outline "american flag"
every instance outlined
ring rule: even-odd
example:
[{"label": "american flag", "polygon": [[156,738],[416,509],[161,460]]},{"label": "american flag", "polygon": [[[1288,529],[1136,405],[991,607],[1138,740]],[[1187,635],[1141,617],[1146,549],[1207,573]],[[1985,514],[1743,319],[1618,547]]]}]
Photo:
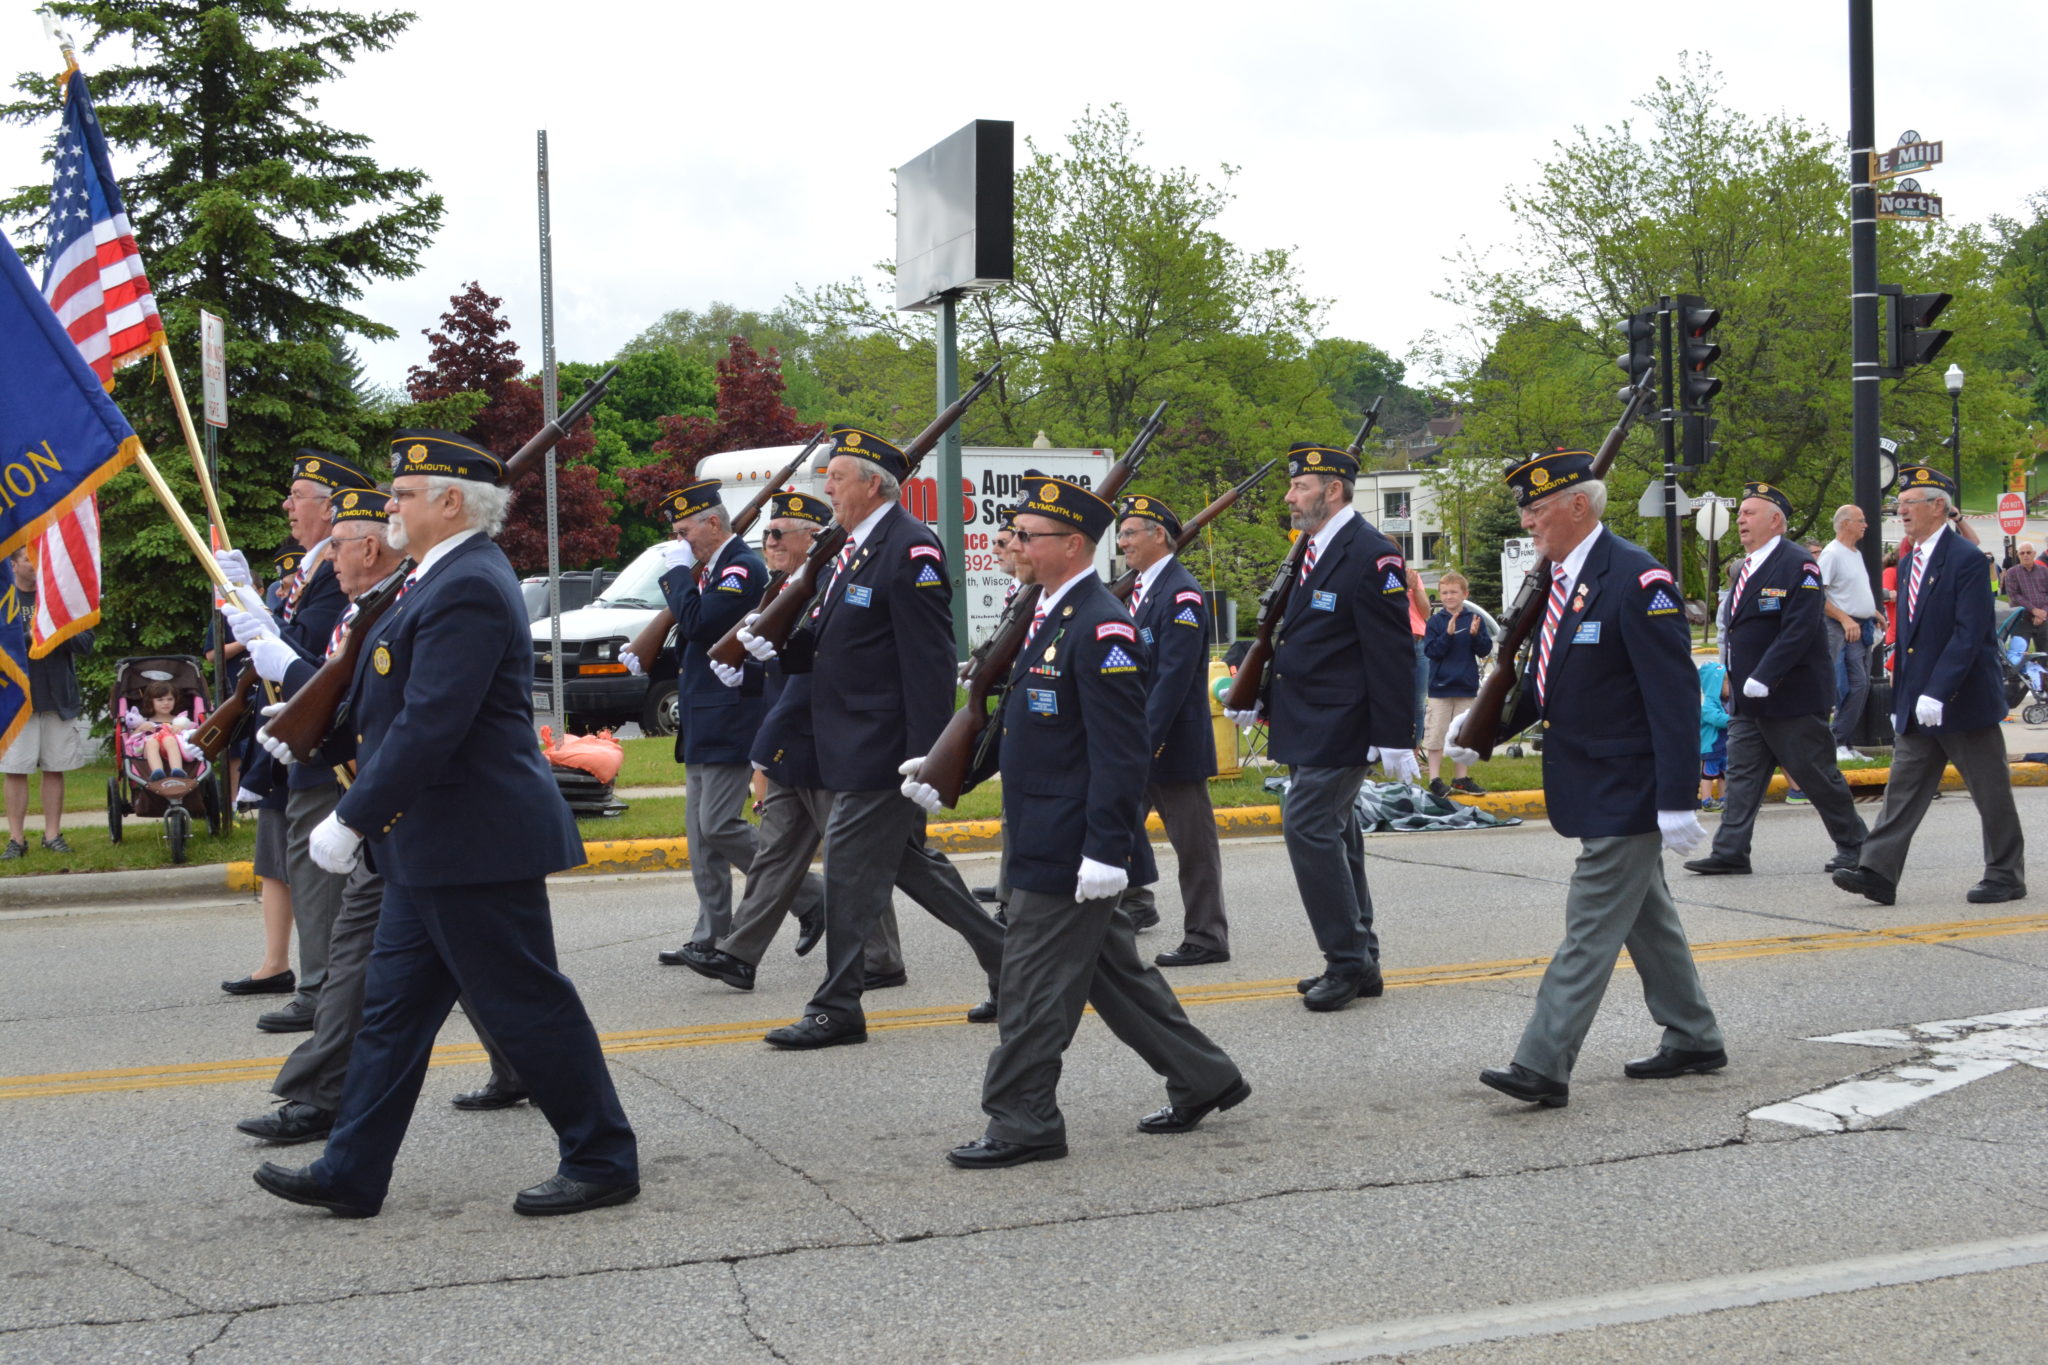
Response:
[{"label": "american flag", "polygon": [[[71,62],[66,70],[64,122],[56,150],[44,295],[102,384],[111,390],[115,368],[151,354],[162,344],[164,328],[145,273],[82,72]],[[99,523],[95,496],[79,498],[40,538],[37,557],[41,570],[30,652],[39,658],[63,640],[98,623],[100,595]]]}]

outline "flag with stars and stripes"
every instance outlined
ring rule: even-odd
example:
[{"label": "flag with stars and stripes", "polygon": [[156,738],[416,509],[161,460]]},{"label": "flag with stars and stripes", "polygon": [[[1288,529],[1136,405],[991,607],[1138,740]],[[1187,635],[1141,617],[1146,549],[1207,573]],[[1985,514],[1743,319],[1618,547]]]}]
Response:
[{"label": "flag with stars and stripes", "polygon": [[[64,74],[64,120],[55,153],[43,295],[102,386],[111,390],[115,368],[150,355],[164,343],[164,327],[145,272],[82,71],[71,61]],[[61,515],[50,519],[39,546],[40,588],[30,634],[31,653],[38,658],[69,636],[98,624],[100,596],[99,522],[95,497],[88,493],[72,501]]]}]

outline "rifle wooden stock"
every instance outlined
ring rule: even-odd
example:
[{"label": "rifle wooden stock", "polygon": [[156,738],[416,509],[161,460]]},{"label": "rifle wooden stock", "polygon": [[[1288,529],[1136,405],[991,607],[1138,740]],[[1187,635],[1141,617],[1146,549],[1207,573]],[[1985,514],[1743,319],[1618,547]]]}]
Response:
[{"label": "rifle wooden stock", "polygon": [[[1277,457],[1217,498],[1195,517],[1185,524],[1174,542],[1172,552],[1176,555],[1192,544],[1207,525],[1235,504],[1281,462]],[[1127,602],[1135,588],[1139,575],[1136,569],[1128,569],[1108,588],[1118,599]]]},{"label": "rifle wooden stock", "polygon": [[194,731],[191,737],[194,745],[203,752],[209,763],[217,763],[225,750],[234,743],[248,716],[254,688],[258,678],[253,667],[246,667],[233,692],[220,703]]},{"label": "rifle wooden stock", "polygon": [[[826,430],[822,427],[806,446],[763,488],[731,522],[732,534],[743,537],[757,519],[769,500],[790,481],[823,439]],[[676,625],[674,613],[664,606],[641,632],[636,635],[628,647],[644,667],[649,667],[666,645],[668,635]],[[764,592],[763,604],[768,600]]]},{"label": "rifle wooden stock", "polygon": [[[728,667],[740,667],[748,655],[737,637],[741,628],[773,644],[778,650],[785,644],[812,600],[826,583],[826,572],[846,542],[849,530],[836,521],[816,533],[806,561],[790,574],[772,602],[765,598],[753,626],[736,626],[710,648],[708,657]],[[1000,361],[976,377],[972,386],[944,409],[903,451],[907,466],[906,477],[914,473],[922,459],[995,381],[1001,367]]]},{"label": "rifle wooden stock", "polygon": [[[1497,646],[1495,668],[1482,682],[1472,707],[1465,714],[1459,736],[1460,746],[1474,750],[1482,760],[1489,758],[1501,737],[1500,729],[1506,717],[1513,713],[1520,683],[1520,655],[1533,637],[1542,618],[1551,576],[1550,561],[1542,558],[1530,568],[1505,619]],[[1627,400],[1623,413],[1595,453],[1590,475],[1594,479],[1604,479],[1629,430],[1655,396],[1648,371],[1636,387],[1623,391]]]}]

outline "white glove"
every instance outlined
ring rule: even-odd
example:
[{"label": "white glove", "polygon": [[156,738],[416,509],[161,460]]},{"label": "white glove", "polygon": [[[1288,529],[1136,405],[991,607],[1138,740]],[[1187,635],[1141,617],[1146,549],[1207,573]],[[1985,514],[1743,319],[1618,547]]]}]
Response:
[{"label": "white glove", "polygon": [[696,553],[693,546],[686,540],[671,540],[661,545],[661,553],[665,566],[669,569],[694,567],[696,563]]},{"label": "white glove", "polygon": [[[285,743],[272,735],[268,726],[260,727],[256,736],[259,746],[280,763],[288,766],[297,761],[296,757]],[[278,702],[263,707],[260,714],[266,718],[274,716],[285,709],[286,703]]]},{"label": "white glove", "polygon": [[1454,762],[1471,762],[1477,759],[1476,751],[1463,748],[1459,743],[1469,711],[1461,711],[1452,717],[1447,727],[1445,737],[1445,752],[1450,755],[1454,749],[1464,753],[1471,754],[1472,758],[1454,758]]},{"label": "white glove", "polygon": [[309,854],[316,865],[333,874],[345,874],[352,870],[360,856],[362,836],[347,828],[334,814],[330,814],[314,828],[309,837]]},{"label": "white glove", "polygon": [[1380,750],[1380,756],[1390,777],[1396,781],[1413,784],[1419,775],[1419,764],[1413,751],[1409,749],[1394,750]]},{"label": "white glove", "polygon": [[1659,830],[1665,848],[1673,852],[1683,854],[1693,850],[1708,838],[1694,811],[1658,811]]},{"label": "white glove", "polygon": [[1080,863],[1075,898],[1078,903],[1099,900],[1120,894],[1129,885],[1129,875],[1125,868],[1108,865],[1083,856]]},{"label": "white glove", "polygon": [[263,634],[246,642],[251,663],[260,678],[272,683],[282,683],[289,668],[302,658],[297,651],[274,635]]},{"label": "white glove", "polygon": [[777,656],[777,648],[773,643],[755,635],[746,626],[742,626],[737,637],[743,648],[755,659],[765,663],[772,660]]},{"label": "white glove", "polygon": [[213,558],[230,584],[240,587],[253,587],[253,579],[245,557],[240,550],[213,550]]},{"label": "white glove", "polygon": [[617,655],[617,660],[626,667],[630,675],[637,676],[644,676],[644,668],[636,654],[629,648],[621,648]]},{"label": "white glove", "polygon": [[1452,763],[1467,766],[1484,761],[1478,751],[1447,743],[1444,751],[1445,755]]},{"label": "white glove", "polygon": [[222,615],[231,632],[238,641],[246,646],[254,639],[266,635],[277,636],[280,632],[275,622],[267,612],[259,613],[247,611],[241,603],[232,600],[222,605]]},{"label": "white glove", "polygon": [[1228,708],[1224,709],[1225,718],[1236,727],[1248,729],[1257,724],[1262,714],[1262,703],[1257,703],[1250,711],[1235,711]]},{"label": "white glove", "polygon": [[260,795],[245,787],[238,787],[235,795],[234,804],[238,806],[259,804],[264,798]]},{"label": "white glove", "polygon": [[1770,694],[1770,687],[1753,676],[1745,679],[1743,686],[1743,696],[1751,698],[1764,698]]},{"label": "white glove", "polygon": [[736,689],[741,687],[745,676],[743,667],[730,667],[714,659],[708,659],[709,666],[715,677],[726,687]]},{"label": "white glove", "polygon": [[935,787],[918,780],[925,757],[921,756],[907,761],[899,766],[898,772],[906,778],[900,789],[903,795],[927,811],[936,814],[942,812],[943,804]]},{"label": "white glove", "polygon": [[1930,696],[1923,694],[1917,698],[1915,705],[1915,717],[1922,726],[1938,726],[1942,723],[1944,712],[1944,703]]}]

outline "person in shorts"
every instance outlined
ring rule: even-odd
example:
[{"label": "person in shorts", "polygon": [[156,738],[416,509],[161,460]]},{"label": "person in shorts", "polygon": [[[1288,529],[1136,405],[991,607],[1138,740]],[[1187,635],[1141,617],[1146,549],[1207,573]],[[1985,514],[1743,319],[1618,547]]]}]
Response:
[{"label": "person in shorts", "polygon": [[[15,860],[27,855],[28,773],[41,771],[40,796],[44,827],[39,847],[43,852],[73,854],[60,828],[64,804],[64,773],[86,765],[92,746],[76,674],[76,659],[93,648],[93,631],[80,631],[55,645],[46,657],[27,661],[31,713],[19,734],[0,756],[9,837],[0,860]],[[34,618],[38,572],[26,547],[8,560],[11,603],[9,610],[25,622]]]},{"label": "person in shorts", "polygon": [[1455,762],[1453,782],[1445,784],[1440,774],[1445,749],[1445,736],[1452,718],[1473,707],[1480,680],[1481,662],[1492,649],[1492,637],[1476,610],[1466,607],[1469,583],[1461,573],[1445,572],[1438,581],[1440,608],[1427,620],[1422,648],[1430,672],[1423,740],[1429,768],[1429,790],[1441,799],[1448,799],[1452,791],[1476,796],[1486,794],[1472,778],[1468,763]]}]

